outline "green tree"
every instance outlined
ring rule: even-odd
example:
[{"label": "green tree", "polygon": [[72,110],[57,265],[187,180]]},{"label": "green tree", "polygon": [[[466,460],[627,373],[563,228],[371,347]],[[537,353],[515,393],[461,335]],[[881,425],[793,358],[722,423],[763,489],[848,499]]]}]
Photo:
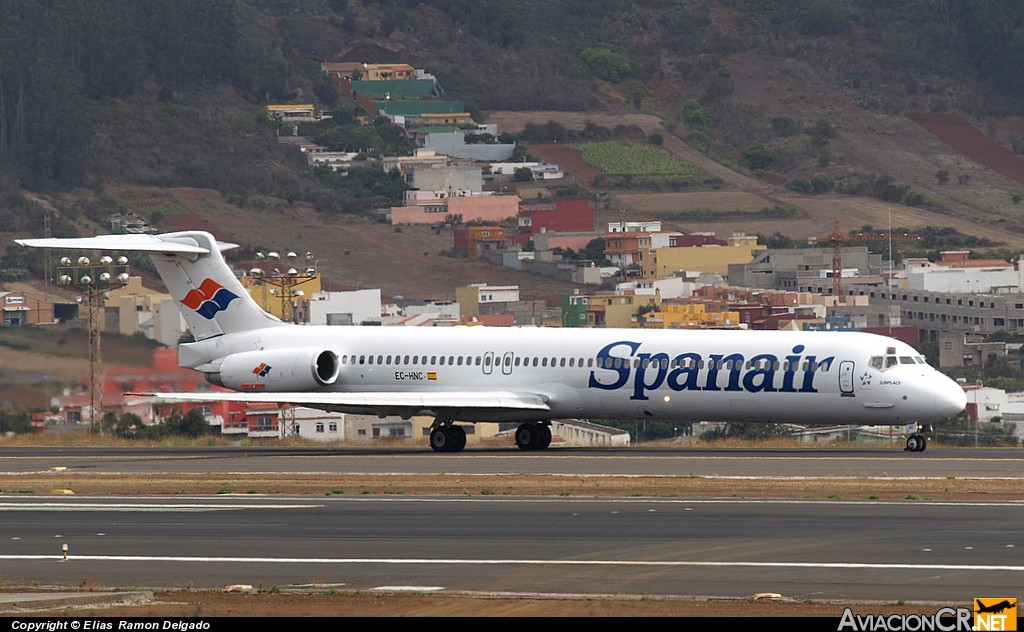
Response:
[{"label": "green tree", "polygon": [[32,432],[31,421],[31,416],[28,412],[22,411],[8,411],[4,412],[0,412],[0,433],[12,433],[24,434]]},{"label": "green tree", "polygon": [[768,148],[759,142],[750,146],[743,151],[741,160],[744,165],[755,171],[762,171],[770,167],[774,160],[774,153]]},{"label": "green tree", "polygon": [[710,114],[706,111],[700,103],[693,99],[688,99],[683,103],[682,110],[682,114],[683,120],[687,125],[697,127],[704,127],[710,125],[712,121]]},{"label": "green tree", "polygon": [[514,182],[529,182],[533,180],[533,173],[529,167],[516,168],[514,174]]},{"label": "green tree", "polygon": [[612,83],[616,83],[635,74],[636,70],[627,56],[604,48],[587,48],[581,52],[580,57],[588,67],[602,79]]},{"label": "green tree", "polygon": [[163,434],[175,436],[173,435],[196,438],[209,432],[209,425],[200,409],[196,408],[191,410],[184,415],[178,413],[174,413],[165,420]]}]

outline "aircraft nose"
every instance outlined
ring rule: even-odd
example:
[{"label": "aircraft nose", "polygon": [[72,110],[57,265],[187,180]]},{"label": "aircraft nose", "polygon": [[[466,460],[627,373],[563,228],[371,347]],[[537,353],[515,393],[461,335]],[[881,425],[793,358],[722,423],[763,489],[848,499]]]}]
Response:
[{"label": "aircraft nose", "polygon": [[965,409],[967,401],[966,394],[962,387],[951,380],[948,380],[949,383],[944,385],[936,391],[935,398],[936,410],[937,416],[944,419],[953,417],[957,415]]}]

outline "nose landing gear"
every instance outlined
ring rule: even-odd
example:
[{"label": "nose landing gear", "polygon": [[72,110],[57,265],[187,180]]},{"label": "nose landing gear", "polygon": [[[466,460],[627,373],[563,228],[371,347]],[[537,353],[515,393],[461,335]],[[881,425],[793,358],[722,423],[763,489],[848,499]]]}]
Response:
[{"label": "nose landing gear", "polygon": [[918,424],[916,430],[908,436],[906,443],[905,451],[916,452],[923,452],[927,446],[927,441],[925,437],[922,433],[930,431],[931,429],[929,425]]}]

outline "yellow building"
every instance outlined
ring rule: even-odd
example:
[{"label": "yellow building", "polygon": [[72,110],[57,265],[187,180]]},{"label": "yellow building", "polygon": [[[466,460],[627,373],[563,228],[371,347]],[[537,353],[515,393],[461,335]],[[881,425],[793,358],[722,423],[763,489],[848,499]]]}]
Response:
[{"label": "yellow building", "polygon": [[[245,274],[240,279],[242,284],[260,307],[276,317],[287,322],[308,322],[308,302],[314,293],[322,292],[321,275],[316,267],[310,267],[303,270],[289,268],[283,272],[273,273],[266,271],[261,275]],[[287,261],[281,263],[287,266]]]},{"label": "yellow building", "polygon": [[739,326],[740,320],[740,313],[733,311],[726,311],[720,312],[708,311],[706,304],[696,303],[689,304],[665,304],[658,310],[647,315],[645,327],[660,328],[734,328]]},{"label": "yellow building", "polygon": [[416,78],[416,70],[411,66],[407,64],[364,64],[361,80],[369,81],[402,80],[410,80]]},{"label": "yellow building", "polygon": [[[569,311],[581,314],[585,311],[586,317],[586,325],[578,324],[566,325],[573,326],[620,328],[633,328],[638,327],[638,317],[642,309],[649,309],[657,307],[660,303],[660,294],[650,295],[620,294],[575,296],[566,297],[566,304]],[[571,318],[573,323],[577,323],[577,318]]]},{"label": "yellow building", "polygon": [[756,253],[768,248],[757,243],[757,237],[738,233],[730,237],[726,246],[672,247],[651,248],[647,250],[642,262],[644,278],[662,278],[672,276],[678,271],[727,274],[729,264],[746,264],[751,262]]},{"label": "yellow building", "polygon": [[100,329],[106,329],[106,309],[117,308],[118,333],[129,337],[139,332],[140,326],[145,321],[159,314],[161,302],[173,299],[170,294],[143,287],[141,276],[130,276],[126,285],[122,287],[109,290],[105,295],[104,309],[101,315]]}]

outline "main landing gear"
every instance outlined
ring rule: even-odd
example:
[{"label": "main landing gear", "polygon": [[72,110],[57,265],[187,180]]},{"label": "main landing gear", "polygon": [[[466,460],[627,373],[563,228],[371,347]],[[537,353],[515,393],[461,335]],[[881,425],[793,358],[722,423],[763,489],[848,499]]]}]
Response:
[{"label": "main landing gear", "polygon": [[910,434],[907,439],[906,444],[905,451],[916,452],[923,452],[927,446],[927,441],[922,432],[926,432],[931,430],[930,426],[921,425],[919,424],[916,431]]},{"label": "main landing gear", "polygon": [[550,427],[547,423],[541,422],[528,422],[520,425],[515,432],[515,441],[518,448],[525,451],[544,450],[550,445],[552,439],[552,435]]},{"label": "main landing gear", "polygon": [[444,419],[440,418],[435,419],[434,425],[430,433],[430,446],[436,452],[460,452],[465,448],[466,442],[466,434],[465,429],[461,426],[454,425],[450,419]]}]

